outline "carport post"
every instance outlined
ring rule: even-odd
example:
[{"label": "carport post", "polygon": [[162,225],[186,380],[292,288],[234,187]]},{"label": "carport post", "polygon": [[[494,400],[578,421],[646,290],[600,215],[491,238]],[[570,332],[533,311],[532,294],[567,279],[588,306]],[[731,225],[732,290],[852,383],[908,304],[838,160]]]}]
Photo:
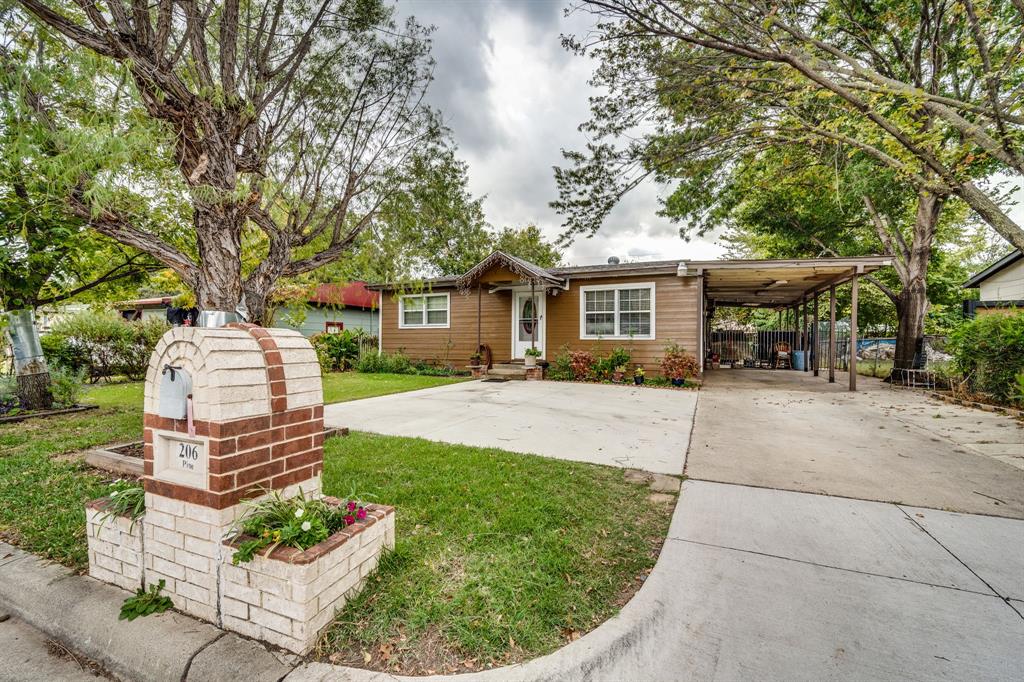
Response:
[{"label": "carport post", "polygon": [[829,376],[828,380],[831,384],[835,382],[836,352],[836,337],[835,333],[836,315],[836,296],[835,285],[830,285],[830,320],[828,346],[828,362]]},{"label": "carport post", "polygon": [[813,366],[813,374],[815,377],[819,376],[819,364],[818,359],[819,345],[818,341],[819,325],[819,292],[815,291],[813,299],[813,307],[812,330],[811,342],[812,346],[811,351]]},{"label": "carport post", "polygon": [[804,361],[804,370],[805,372],[809,371],[810,357],[810,337],[807,333],[808,303],[806,298],[803,303],[803,313],[802,328],[801,330],[804,340],[802,344],[802,348],[805,352]]},{"label": "carport post", "polygon": [[849,371],[849,391],[856,391],[856,384],[857,370],[856,366],[857,356],[856,352],[857,344],[857,325],[859,274],[855,272],[851,284],[851,304],[850,327],[850,348]]}]

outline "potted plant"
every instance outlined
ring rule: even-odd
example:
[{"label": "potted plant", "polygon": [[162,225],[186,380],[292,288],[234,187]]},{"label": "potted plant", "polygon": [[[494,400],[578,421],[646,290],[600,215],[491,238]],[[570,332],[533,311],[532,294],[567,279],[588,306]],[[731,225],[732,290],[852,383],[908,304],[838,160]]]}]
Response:
[{"label": "potted plant", "polygon": [[535,367],[537,363],[537,360],[542,354],[540,349],[535,347],[526,349],[524,355],[526,367]]},{"label": "potted plant", "polygon": [[618,383],[622,383],[626,370],[626,365],[619,365],[614,368],[612,375],[613,382]]},{"label": "potted plant", "polygon": [[686,352],[682,346],[673,342],[666,345],[661,365],[663,375],[671,380],[673,386],[680,387],[684,385],[687,378],[694,376],[698,373],[699,368],[697,360],[694,356]]},{"label": "potted plant", "polygon": [[469,368],[473,378],[482,378],[485,368],[482,364],[482,355],[479,351],[471,355]]},{"label": "potted plant", "polygon": [[635,385],[641,385],[644,383],[644,379],[645,371],[641,365],[637,365],[634,370],[634,377],[633,375]]}]

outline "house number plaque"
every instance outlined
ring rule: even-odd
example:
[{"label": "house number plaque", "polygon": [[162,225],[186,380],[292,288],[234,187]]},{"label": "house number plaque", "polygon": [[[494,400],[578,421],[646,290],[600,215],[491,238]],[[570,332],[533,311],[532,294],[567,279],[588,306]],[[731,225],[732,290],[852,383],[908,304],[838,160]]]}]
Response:
[{"label": "house number plaque", "polygon": [[154,478],[198,488],[207,488],[208,452],[206,439],[186,437],[179,433],[165,432],[154,432]]}]

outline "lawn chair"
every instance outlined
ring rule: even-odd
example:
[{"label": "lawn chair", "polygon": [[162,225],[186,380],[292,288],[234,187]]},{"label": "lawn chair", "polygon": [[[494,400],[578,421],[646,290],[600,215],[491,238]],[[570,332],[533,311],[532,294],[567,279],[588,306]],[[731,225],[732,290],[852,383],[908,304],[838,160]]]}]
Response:
[{"label": "lawn chair", "polygon": [[788,341],[779,341],[774,344],[774,353],[775,357],[774,364],[774,369],[792,369],[791,354],[791,347]]}]

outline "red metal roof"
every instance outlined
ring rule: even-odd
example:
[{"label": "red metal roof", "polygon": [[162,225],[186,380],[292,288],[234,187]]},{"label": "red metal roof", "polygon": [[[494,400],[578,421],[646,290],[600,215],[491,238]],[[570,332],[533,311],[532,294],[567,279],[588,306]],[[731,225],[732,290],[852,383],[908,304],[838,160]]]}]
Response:
[{"label": "red metal roof", "polygon": [[365,282],[357,281],[342,285],[338,284],[320,284],[310,298],[308,302],[328,305],[364,308],[379,308],[379,293],[368,290]]}]

